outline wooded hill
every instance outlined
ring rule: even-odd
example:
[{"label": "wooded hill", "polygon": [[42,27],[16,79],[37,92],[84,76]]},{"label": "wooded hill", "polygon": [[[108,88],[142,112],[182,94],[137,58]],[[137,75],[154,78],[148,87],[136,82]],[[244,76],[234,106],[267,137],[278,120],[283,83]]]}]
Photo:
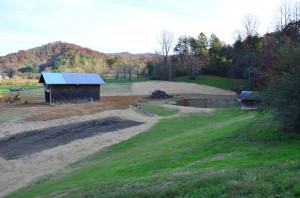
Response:
[{"label": "wooded hill", "polygon": [[121,66],[132,64],[135,64],[134,70],[139,66],[138,72],[144,68],[145,62],[151,58],[151,54],[131,54],[126,52],[113,54],[106,54],[73,44],[64,42],[57,41],[27,50],[23,50],[0,57],[0,74],[6,75],[11,77],[15,75],[24,75],[30,73],[38,73],[44,71],[76,72],[82,72],[101,73],[102,75],[113,74],[115,73],[113,67],[116,66],[120,67],[119,71],[122,71]]}]

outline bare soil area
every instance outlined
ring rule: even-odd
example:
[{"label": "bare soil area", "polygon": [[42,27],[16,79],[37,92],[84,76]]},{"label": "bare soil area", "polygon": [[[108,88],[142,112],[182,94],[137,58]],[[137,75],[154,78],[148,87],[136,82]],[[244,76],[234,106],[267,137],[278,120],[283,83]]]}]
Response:
[{"label": "bare soil area", "polygon": [[50,149],[55,147],[64,145],[76,140],[88,138],[99,134],[104,133],[115,131],[135,126],[142,124],[142,122],[137,122],[132,120],[122,119],[118,117],[108,117],[106,118],[86,121],[58,126],[50,127],[42,129],[37,130],[27,131],[13,135],[8,138],[0,139],[0,156],[8,160],[17,159],[27,155],[29,155],[40,152],[44,150]]},{"label": "bare soil area", "polygon": [[[101,149],[125,140],[147,130],[156,123],[160,119],[157,117],[149,117],[143,116],[128,108],[124,110],[112,110],[91,114],[54,119],[43,121],[26,122],[21,120],[16,120],[1,124],[1,129],[0,133],[2,136],[0,146],[2,151],[0,157],[0,197],[21,188],[42,177],[55,172],[61,170],[69,164],[77,161]],[[80,134],[68,134],[69,127],[73,132],[77,132]],[[15,147],[14,142],[15,137],[17,140],[17,144],[21,147]],[[87,123],[87,129],[80,124]],[[79,126],[84,130],[77,130]],[[94,122],[94,120],[100,121],[100,123]],[[50,142],[52,139],[53,143]]]},{"label": "bare soil area", "polygon": [[[103,89],[102,87],[102,95],[107,96],[105,95],[113,96],[120,95],[118,96],[125,95],[142,95],[146,96],[151,94],[153,90],[157,89],[162,90],[171,95],[178,94],[191,94],[214,95],[236,95],[235,92],[230,91],[217,88],[208,86],[190,83],[179,82],[157,81],[147,81],[145,82],[135,83],[128,85],[121,85],[119,86],[115,84],[111,85],[104,85]],[[121,87],[122,89],[119,88]]]},{"label": "bare soil area", "polygon": [[[78,104],[48,105],[42,103],[43,98],[35,97],[24,97],[19,101],[13,104],[0,102],[0,197],[4,196],[29,184],[39,179],[44,176],[63,170],[68,165],[96,152],[101,149],[125,140],[147,130],[155,124],[161,118],[157,116],[151,117],[144,116],[129,108],[129,106],[143,100],[148,100],[150,90],[157,89],[165,90],[169,94],[178,94],[183,97],[192,95],[193,98],[210,96],[221,97],[235,96],[234,92],[222,90],[215,88],[187,83],[180,83],[155,81],[151,82],[134,83],[125,89],[110,90],[110,92],[101,92],[101,99],[100,103]],[[208,113],[214,111],[211,109],[206,109],[168,105],[171,108],[177,108],[181,111],[175,116],[192,113]]]}]

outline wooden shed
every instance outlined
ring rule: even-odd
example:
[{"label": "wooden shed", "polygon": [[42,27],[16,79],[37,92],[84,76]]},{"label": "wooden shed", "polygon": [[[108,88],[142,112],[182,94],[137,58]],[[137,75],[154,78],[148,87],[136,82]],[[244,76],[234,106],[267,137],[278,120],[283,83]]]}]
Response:
[{"label": "wooden shed", "polygon": [[262,97],[260,93],[256,91],[242,91],[238,99],[239,99],[241,106],[241,110],[250,110],[257,109],[259,108],[261,103]]},{"label": "wooden shed", "polygon": [[91,102],[100,101],[100,86],[106,83],[102,79],[98,74],[78,73],[56,73],[42,72],[40,77],[39,82],[44,84],[44,90],[45,102],[50,104],[57,103],[87,103]]}]

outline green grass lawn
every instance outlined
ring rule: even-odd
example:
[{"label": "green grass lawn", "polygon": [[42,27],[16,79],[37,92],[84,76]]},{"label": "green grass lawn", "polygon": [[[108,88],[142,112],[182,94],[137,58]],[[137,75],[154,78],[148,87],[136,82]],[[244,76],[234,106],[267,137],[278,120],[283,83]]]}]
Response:
[{"label": "green grass lawn", "polygon": [[247,82],[245,80],[239,79],[233,79],[222,77],[212,76],[208,76],[202,75],[193,80],[186,76],[184,77],[173,78],[172,80],[176,82],[184,82],[195,83],[204,85],[211,86],[223,89],[229,90],[233,90],[238,88],[241,86],[245,86]]},{"label": "green grass lawn", "polygon": [[117,80],[115,79],[104,79],[104,82],[107,83],[126,83],[139,82],[143,82],[147,80],[146,78],[140,77],[135,77],[130,80],[132,81],[129,81],[129,78],[118,78]]},{"label": "green grass lawn", "polygon": [[[247,83],[245,80],[241,79],[233,79],[222,77],[204,75],[200,75],[202,76],[198,76],[195,80],[190,79],[188,76],[173,78],[172,77],[172,81],[179,82],[184,82],[200,84],[204,85],[211,86],[223,89],[231,90],[236,89],[241,86],[245,86]],[[112,83],[116,83],[120,84],[125,83],[143,82],[147,81],[147,79],[142,77],[136,78],[136,77],[131,79],[133,80],[129,82],[128,78],[119,78],[118,80],[112,79],[105,79],[104,81],[108,84]]]},{"label": "green grass lawn", "polygon": [[105,79],[103,80],[107,83],[101,86],[101,93],[105,94],[114,95],[118,95],[118,93],[131,92],[132,87],[133,83],[139,82],[143,82],[147,80],[144,78],[132,78],[132,81],[130,82],[129,83],[128,78],[119,78],[118,80],[112,79]]},{"label": "green grass lawn", "polygon": [[131,92],[133,83],[128,83],[129,82],[125,83],[109,83],[102,85],[101,86],[101,94],[118,95],[118,93]]},{"label": "green grass lawn", "polygon": [[8,197],[59,197],[63,196],[78,197],[278,197],[300,197],[300,135],[282,133],[271,120],[269,116],[257,117],[255,112],[244,112],[236,108],[216,109],[213,113],[199,115],[199,114],[161,119],[159,123],[146,132],[138,135],[131,139],[102,150],[81,161],[70,166],[71,172],[48,177],[19,192],[13,194]]},{"label": "green grass lawn", "polygon": [[0,88],[0,93],[5,93],[3,94],[10,93],[9,88],[12,87],[24,87],[25,89],[26,90],[20,92],[23,92],[28,90],[32,90],[41,88],[43,86],[27,86],[19,85],[21,86],[11,85],[1,85]]}]

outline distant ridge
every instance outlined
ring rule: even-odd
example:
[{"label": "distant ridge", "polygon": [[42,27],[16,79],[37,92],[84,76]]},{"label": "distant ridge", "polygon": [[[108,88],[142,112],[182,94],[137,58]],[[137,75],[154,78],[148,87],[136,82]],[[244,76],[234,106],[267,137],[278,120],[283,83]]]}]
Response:
[{"label": "distant ridge", "polygon": [[149,57],[152,55],[149,53],[142,54],[138,55],[138,54],[135,55],[128,52],[112,53],[107,53],[107,54],[74,44],[60,41],[56,41],[44,45],[26,50],[21,50],[15,53],[11,53],[5,56],[0,56],[0,73],[7,73],[13,69],[16,70],[29,65],[33,65],[37,66],[42,70],[47,67],[53,67],[57,61],[63,60],[70,58],[76,54],[91,58],[100,60],[100,59],[105,61],[116,56],[122,57],[141,56]]}]

